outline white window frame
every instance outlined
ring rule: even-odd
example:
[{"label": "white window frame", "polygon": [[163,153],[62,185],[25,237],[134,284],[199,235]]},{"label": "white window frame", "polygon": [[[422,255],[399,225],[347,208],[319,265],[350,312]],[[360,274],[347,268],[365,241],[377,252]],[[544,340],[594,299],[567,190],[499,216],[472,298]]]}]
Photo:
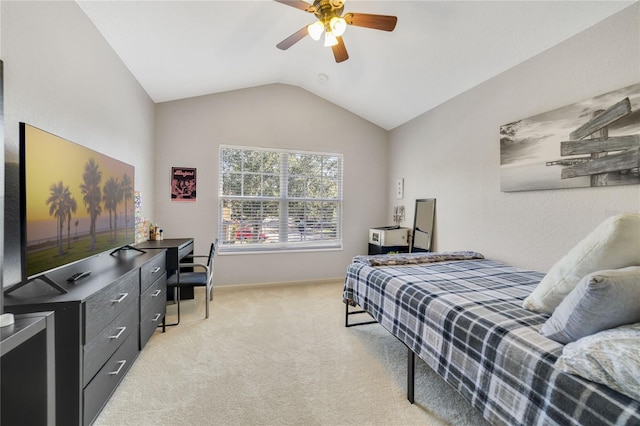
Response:
[{"label": "white window frame", "polygon": [[[218,226],[219,254],[228,254],[331,250],[342,250],[343,168],[343,155],[333,153],[227,145],[219,145],[219,184],[218,195],[219,205]],[[229,169],[224,163],[226,153],[238,155],[248,152],[250,155],[262,153],[279,156],[279,168],[277,174],[266,172],[263,163],[260,170],[244,170],[245,160],[240,160],[241,168]],[[290,174],[289,161],[295,161],[295,156],[300,157],[314,156],[321,162],[320,174],[302,175]],[[304,189],[305,194],[289,195],[289,181],[301,178],[305,189],[310,182],[328,182],[330,188],[324,198],[308,194],[309,190]],[[267,195],[244,194],[244,179],[260,179],[261,194],[269,188],[264,185],[265,180],[276,177],[279,184],[279,193]],[[277,225],[273,217],[264,212],[264,207],[256,208],[256,204],[262,206],[277,206]],[[249,215],[254,217],[247,221],[245,214],[233,210],[243,210],[245,207],[231,207],[246,204],[251,206]],[[289,212],[289,206],[305,206],[296,214]],[[293,223],[292,215],[301,218]],[[330,219],[321,218],[327,214]]]}]

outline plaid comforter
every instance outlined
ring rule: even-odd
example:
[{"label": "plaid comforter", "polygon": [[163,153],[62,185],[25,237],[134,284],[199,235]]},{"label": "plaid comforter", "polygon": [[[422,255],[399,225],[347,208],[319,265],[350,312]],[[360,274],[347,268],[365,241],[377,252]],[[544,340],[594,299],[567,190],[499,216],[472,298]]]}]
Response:
[{"label": "plaid comforter", "polygon": [[522,270],[490,260],[479,259],[405,266],[373,267],[356,261],[348,267],[344,291],[344,302],[364,308],[384,327],[404,343],[457,390],[493,424],[518,425],[587,425],[610,424],[640,425],[640,403],[604,386],[555,370],[554,365],[564,346],[539,334],[538,330],[549,316],[522,309],[522,301],[542,279],[542,273]]}]

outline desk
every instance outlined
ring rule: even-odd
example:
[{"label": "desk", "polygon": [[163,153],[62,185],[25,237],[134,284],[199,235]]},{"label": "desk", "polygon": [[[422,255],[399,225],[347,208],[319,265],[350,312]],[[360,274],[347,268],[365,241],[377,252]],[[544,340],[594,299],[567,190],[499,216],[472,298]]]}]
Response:
[{"label": "desk", "polygon": [[133,245],[134,247],[145,250],[154,249],[163,249],[167,250],[167,255],[166,253],[167,261],[166,266],[167,270],[178,271],[178,265],[181,260],[188,255],[193,254],[194,240],[193,238],[172,238],[174,239],[150,240]]},{"label": "desk", "polygon": [[16,315],[14,324],[0,328],[1,342],[0,347],[2,384],[1,389],[1,424],[55,425],[55,367],[54,316],[53,312]]},{"label": "desk", "polygon": [[[173,272],[179,275],[179,264],[186,256],[193,255],[194,247],[194,238],[171,238],[173,239],[154,240],[150,240],[133,245],[135,247],[144,250],[162,249],[166,250],[166,267],[168,276]],[[180,308],[179,301],[182,299],[194,299],[193,288],[186,287],[182,289],[178,287],[176,292],[177,294],[177,301],[178,319],[177,323],[168,325],[177,325],[180,320]]]}]

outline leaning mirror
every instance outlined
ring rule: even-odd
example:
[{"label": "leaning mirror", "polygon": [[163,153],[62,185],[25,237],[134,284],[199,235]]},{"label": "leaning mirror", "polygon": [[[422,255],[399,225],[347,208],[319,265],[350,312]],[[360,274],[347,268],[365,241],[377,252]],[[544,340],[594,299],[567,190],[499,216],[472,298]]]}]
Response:
[{"label": "leaning mirror", "polygon": [[431,198],[427,199],[416,199],[414,220],[413,235],[412,252],[420,252],[431,251],[433,229],[435,208],[435,198]]}]

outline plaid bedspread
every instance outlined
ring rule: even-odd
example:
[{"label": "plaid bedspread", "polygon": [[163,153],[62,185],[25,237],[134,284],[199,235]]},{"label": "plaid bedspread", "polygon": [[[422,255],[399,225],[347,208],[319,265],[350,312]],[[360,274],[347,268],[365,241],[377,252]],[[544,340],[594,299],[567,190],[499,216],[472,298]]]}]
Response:
[{"label": "plaid bedspread", "polygon": [[479,259],[418,265],[375,267],[362,263],[353,263],[348,267],[343,296],[346,303],[359,306],[368,312],[385,328],[403,342],[456,389],[493,424],[516,425],[614,425],[640,425],[640,403],[607,387],[555,370],[554,365],[564,346],[537,333],[549,315],[531,312],[522,308],[522,301],[542,279],[542,273],[517,269],[491,260]]}]

